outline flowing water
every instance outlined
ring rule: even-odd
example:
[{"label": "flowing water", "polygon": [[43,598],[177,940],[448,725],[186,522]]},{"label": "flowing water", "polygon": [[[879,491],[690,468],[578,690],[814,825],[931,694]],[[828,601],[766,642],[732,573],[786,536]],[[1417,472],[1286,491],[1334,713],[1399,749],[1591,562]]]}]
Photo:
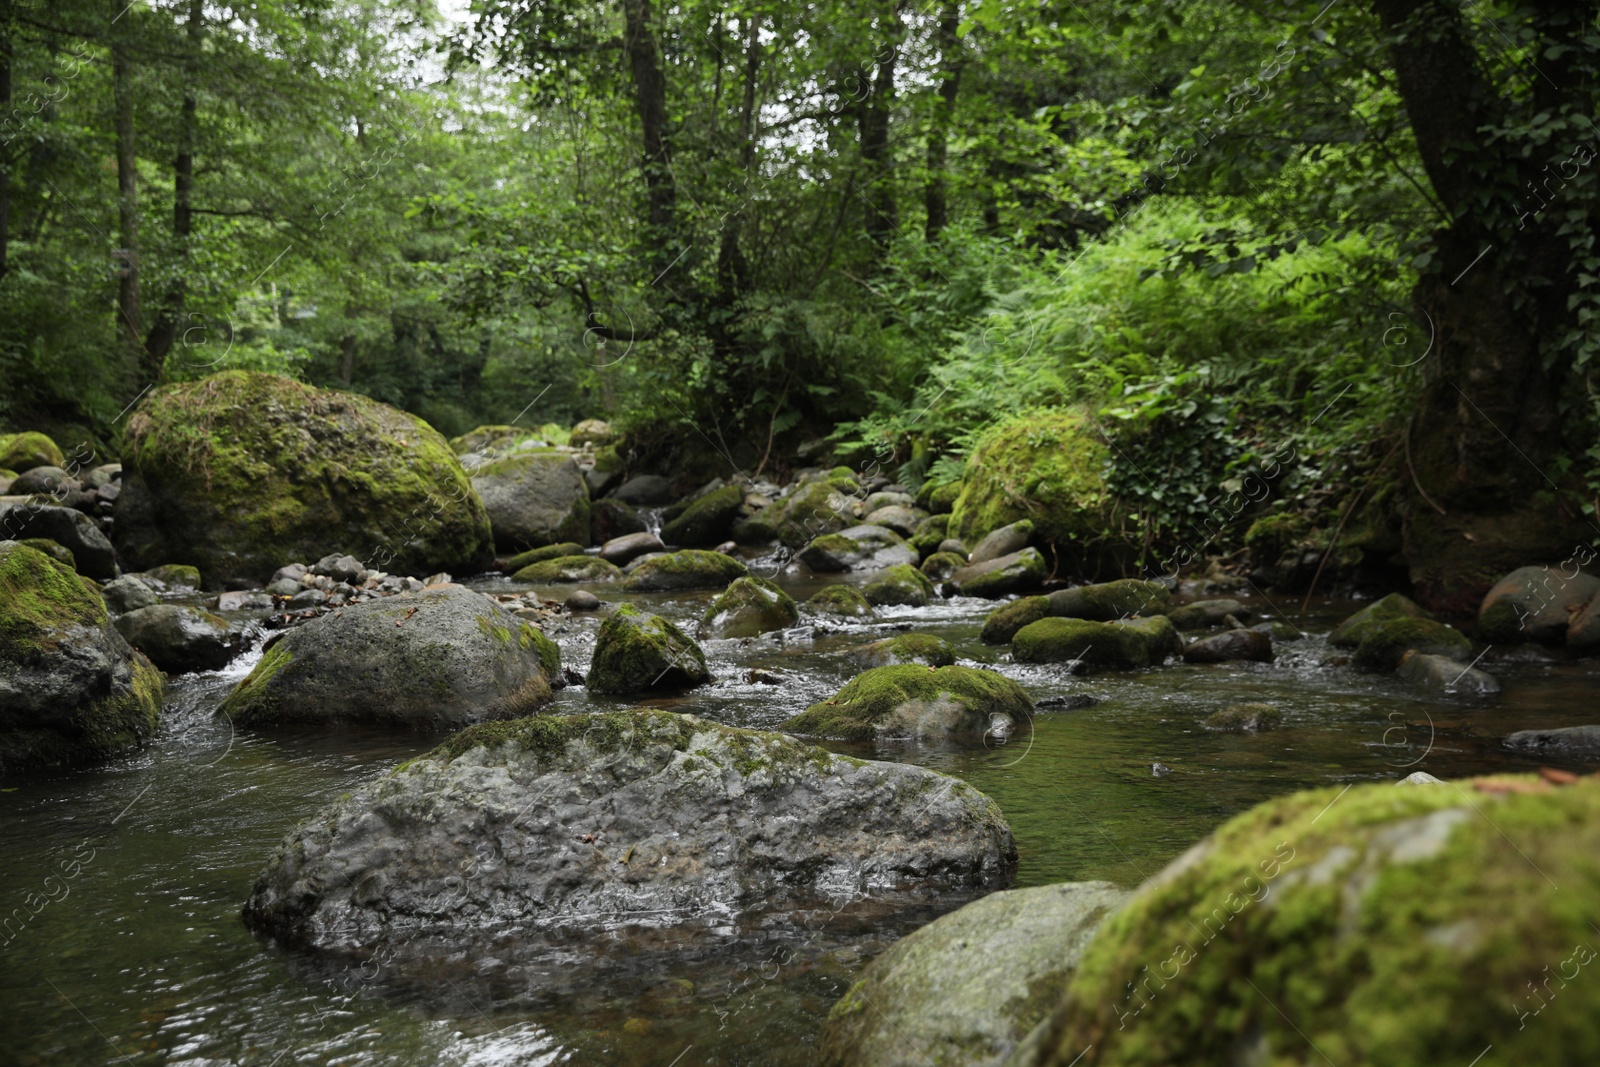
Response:
[{"label": "flowing water", "polygon": [[[889,910],[862,904],[824,915],[704,919],[686,942],[679,932],[587,932],[542,945],[539,965],[511,967],[497,958],[450,959],[424,982],[387,975],[381,959],[341,965],[285,953],[252,937],[238,915],[258,871],[288,829],[332,799],[433,745],[437,739],[378,737],[352,731],[287,740],[236,733],[211,713],[254,656],[220,673],[184,677],[171,684],[163,730],[148,749],[95,771],[7,782],[0,794],[0,1064],[344,1064],[807,1064],[820,1020],[866,961],[902,934],[961,902],[948,900]],[[1040,709],[1030,727],[990,746],[831,746],[852,754],[917,763],[959,776],[996,799],[1009,819],[1019,846],[1018,886],[1099,878],[1132,887],[1228,817],[1274,795],[1312,786],[1398,778],[1418,768],[1445,778],[1535,766],[1498,743],[1511,730],[1600,721],[1595,702],[1600,662],[1551,662],[1522,653],[1482,661],[1503,680],[1501,695],[1472,699],[1427,694],[1398,681],[1327,666],[1322,635],[1359,604],[1323,600],[1279,617],[1305,631],[1269,665],[1183,666],[1079,678],[1062,668],[1018,665],[976,638],[990,603],[959,598],[922,609],[886,609],[874,625],[833,625],[705,646],[718,682],[684,696],[647,702],[737,725],[771,729],[856,673],[845,653],[893,631],[912,628],[946,637],[966,661],[995,665],[1040,698],[1092,695],[1100,702],[1078,710]],[[1258,735],[1211,735],[1197,724],[1210,711],[1240,701],[1270,701],[1286,711],[1282,728]],[[569,664],[587,665],[598,620],[563,618],[550,628]],[[691,626],[711,594],[629,598]],[[575,688],[558,693],[557,712],[623,707]],[[825,583],[782,579],[799,599]],[[517,588],[498,578],[473,583],[489,593]],[[744,680],[752,668],[783,679],[776,685]]]}]

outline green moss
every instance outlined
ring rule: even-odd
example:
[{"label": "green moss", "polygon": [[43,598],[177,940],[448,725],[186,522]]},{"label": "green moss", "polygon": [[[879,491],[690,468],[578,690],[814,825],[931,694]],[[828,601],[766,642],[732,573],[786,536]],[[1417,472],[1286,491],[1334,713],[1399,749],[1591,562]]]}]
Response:
[{"label": "green moss", "polygon": [[586,555],[584,545],[569,541],[533,549],[517,554],[507,561],[505,568],[506,573],[514,573],[533,564],[566,557],[580,557]]},{"label": "green moss", "polygon": [[931,516],[920,523],[911,538],[911,544],[921,557],[927,557],[935,553],[940,545],[949,535],[950,516],[945,514]]},{"label": "green moss", "polygon": [[[1227,822],[1200,851],[1163,873],[1104,925],[1087,950],[1061,1007],[1023,1067],[1236,1063],[1363,1064],[1378,1067],[1473,1063],[1491,1046],[1497,1064],[1600,1062],[1600,984],[1580,972],[1596,942],[1589,905],[1600,893],[1600,783],[1543,792],[1533,776],[1507,776],[1479,792],[1472,781],[1425,789],[1399,789],[1389,782],[1319,789],[1269,801]],[[1505,785],[1536,792],[1494,792]]]},{"label": "green moss", "polygon": [[1006,644],[1011,642],[1018,631],[1029,624],[1046,617],[1048,612],[1049,600],[1043,596],[1030,596],[1002,605],[987,616],[979,638],[986,644]]},{"label": "green moss", "polygon": [[632,591],[668,591],[720,587],[748,574],[748,569],[741,559],[711,551],[690,549],[671,553],[647,560],[626,577],[623,588]]},{"label": "green moss", "polygon": [[970,731],[980,733],[988,727],[991,714],[1007,714],[1021,720],[1031,714],[1033,705],[1023,687],[995,672],[960,666],[928,667],[916,663],[881,667],[863,672],[844,686],[828,701],[814,705],[785,723],[783,729],[796,733],[845,740],[871,740],[898,710],[912,704],[930,705],[951,700],[968,714]]},{"label": "green moss", "polygon": [[598,557],[580,556],[564,556],[528,565],[516,571],[512,576],[513,580],[533,584],[592,583],[621,581],[624,577],[623,571],[615,565]]},{"label": "green moss", "polygon": [[0,661],[22,662],[43,650],[56,650],[64,633],[75,627],[101,627],[109,619],[103,599],[66,565],[27,545],[13,543],[0,548]]},{"label": "green moss", "polygon": [[176,588],[183,587],[193,589],[202,588],[201,573],[197,567],[183,564],[165,564],[150,569],[143,573],[170,587]]},{"label": "green moss", "polygon": [[1099,539],[1107,527],[1111,500],[1102,475],[1109,451],[1078,414],[1057,410],[1011,418],[984,433],[967,464],[960,493],[953,505],[950,533],[971,546],[994,530],[1023,518],[1032,519],[1042,539],[1060,546]]},{"label": "green moss", "polygon": [[1126,669],[1147,667],[1152,662],[1150,637],[1144,633],[1118,624],[1079,619],[1048,617],[1025,625],[1015,633],[1012,641],[1014,660],[1024,663],[1063,663],[1079,660],[1086,666]]},{"label": "green moss", "polygon": [[948,579],[958,570],[966,565],[966,561],[959,555],[949,552],[936,552],[922,561],[919,570],[932,581],[943,581]]},{"label": "green moss", "polygon": [[706,494],[690,502],[683,512],[662,528],[661,537],[664,543],[678,545],[715,545],[725,538],[743,502],[744,492],[738,485],[728,485]]},{"label": "green moss", "polygon": [[1366,628],[1352,658],[1352,665],[1359,670],[1377,672],[1394,671],[1407,650],[1414,649],[1426,654],[1441,655],[1463,662],[1470,659],[1471,644],[1464,634],[1444,624],[1429,619],[1402,617],[1374,621]]},{"label": "green moss", "polygon": [[50,539],[44,538],[25,538],[20,543],[48,555],[57,561],[76,570],[76,562],[75,557],[71,550]]},{"label": "green moss", "polygon": [[781,514],[774,522],[782,543],[797,550],[818,536],[844,529],[855,522],[850,510],[861,492],[855,479],[838,476],[838,469],[827,478],[806,483],[797,488],[781,505]]},{"label": "green moss", "polygon": [[871,617],[874,613],[871,606],[856,588],[843,584],[835,584],[826,587],[815,594],[806,601],[806,607],[815,613],[848,617]]},{"label": "green moss", "polygon": [[547,680],[555,679],[561,671],[559,646],[539,629],[524,621],[516,628],[516,636],[519,647],[524,650],[537,650],[541,665]]},{"label": "green moss", "polygon": [[965,482],[957,480],[933,488],[927,496],[929,510],[935,514],[952,514],[955,504],[960,497],[965,486]]},{"label": "green moss", "polygon": [[954,649],[947,641],[934,635],[919,633],[906,633],[871,643],[852,655],[854,659],[875,666],[896,664],[919,663],[936,667],[953,665],[957,658]]},{"label": "green moss", "polygon": [[1172,595],[1165,585],[1149,580],[1123,579],[1110,582],[1075,587],[1050,594],[1050,614],[1057,617],[1086,619],[1105,622],[1136,614],[1154,614],[1166,611]]},{"label": "green moss", "polygon": [[659,689],[681,689],[704,683],[710,678],[702,649],[674,624],[660,616],[643,613],[630,605],[621,605],[600,626],[586,684],[590,692],[620,694]]},{"label": "green moss", "polygon": [[250,674],[223,700],[216,713],[240,721],[271,721],[276,709],[276,699],[268,684],[272,678],[289,665],[293,657],[286,643],[280,640],[269,646]]},{"label": "green moss", "polygon": [[886,570],[879,579],[869,584],[861,591],[867,602],[876,606],[893,605],[925,606],[934,595],[935,589],[929,578],[908,564],[899,564]]},{"label": "green moss", "polygon": [[788,594],[768,580],[753,575],[737,579],[713,601],[702,617],[702,633],[725,638],[750,637],[795,625],[799,618],[798,606]]},{"label": "green moss", "polygon": [[1392,593],[1370,604],[1354,613],[1338,625],[1329,636],[1329,643],[1337,647],[1356,648],[1369,633],[1379,628],[1382,623],[1403,619],[1430,619],[1434,617],[1408,598],[1398,593]]},{"label": "green moss", "polygon": [[962,594],[995,599],[1021,591],[1038,587],[1044,580],[1047,568],[1042,554],[1035,548],[1022,548],[1007,565],[981,571],[977,568],[999,563],[999,560],[958,572],[953,579],[958,585]]},{"label": "green moss", "polygon": [[8,435],[0,434],[0,469],[21,473],[39,466],[65,467],[65,457],[62,451],[50,437],[42,433],[32,431]]}]

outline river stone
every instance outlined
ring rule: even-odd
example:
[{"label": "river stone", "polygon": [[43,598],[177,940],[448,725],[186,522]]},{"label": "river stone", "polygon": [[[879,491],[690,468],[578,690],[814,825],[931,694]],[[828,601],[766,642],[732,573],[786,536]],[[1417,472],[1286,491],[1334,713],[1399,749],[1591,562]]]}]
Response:
[{"label": "river stone", "polygon": [[664,551],[665,547],[660,538],[647,532],[635,532],[607,540],[599,551],[600,558],[619,567],[646,553]]},{"label": "river stone", "polygon": [[902,537],[910,538],[927,515],[910,507],[888,506],[873,509],[863,506],[863,523],[890,529]]},{"label": "river stone", "polygon": [[907,563],[890,567],[881,577],[862,588],[862,596],[873,606],[927,606],[934,594],[934,587],[930,580]]},{"label": "river stone", "polygon": [[1201,629],[1224,625],[1230,616],[1241,621],[1249,620],[1253,614],[1241,602],[1231,599],[1215,599],[1198,601],[1169,609],[1166,614],[1179,629]]},{"label": "river stone", "polygon": [[623,588],[635,592],[661,592],[724,587],[735,579],[748,575],[748,568],[741,559],[715,551],[690,549],[649,557],[641,557],[630,567]]},{"label": "river stone", "polygon": [[955,571],[949,579],[962,595],[996,599],[1037,588],[1043,583],[1047,570],[1043,555],[1035,548],[1025,548],[1020,551],[979,563],[971,564]]},{"label": "river stone", "polygon": [[1355,649],[1366,636],[1386,623],[1404,619],[1432,620],[1433,616],[1407,597],[1393,592],[1350,615],[1329,634],[1328,643],[1336,647]]},{"label": "river stone", "polygon": [[1431,688],[1449,692],[1484,694],[1498,693],[1502,687],[1492,675],[1473,667],[1463,667],[1462,663],[1449,657],[1422,653],[1413,649],[1405,651],[1395,673],[1402,679]]},{"label": "river stone", "polygon": [[154,567],[144,572],[134,575],[160,591],[195,591],[201,588],[201,578],[199,570],[191,565],[170,563]]},{"label": "river stone", "polygon": [[805,607],[813,613],[851,618],[872,618],[875,614],[872,607],[855,587],[843,584],[835,584],[826,587],[815,594],[806,601]]},{"label": "river stone", "polygon": [[1049,614],[1053,617],[1083,619],[1105,622],[1137,614],[1158,614],[1166,611],[1171,595],[1167,587],[1157,582],[1134,579],[1121,579],[1110,582],[1074,587],[1049,594],[1050,606]]},{"label": "river stone", "polygon": [[110,463],[97,466],[86,472],[83,477],[82,483],[86,489],[96,490],[121,481],[122,465],[118,463]]},{"label": "river stone", "polygon": [[914,509],[916,505],[915,499],[911,494],[903,492],[879,490],[871,493],[862,501],[861,508],[863,514],[868,514],[879,509],[887,507],[900,507],[908,509]]},{"label": "river stone", "polygon": [[588,445],[599,448],[612,443],[618,436],[608,422],[593,418],[582,420],[574,425],[569,435],[568,443],[574,447],[581,447]]},{"label": "river stone", "polygon": [[1031,717],[1033,702],[1019,684],[995,672],[962,666],[927,667],[917,663],[873,668],[852,679],[829,700],[814,705],[783,724],[784,731],[838,740],[959,737],[972,739],[1008,734],[1018,723]]},{"label": "river stone", "polygon": [[876,641],[846,654],[846,659],[860,667],[867,668],[910,663],[919,663],[935,667],[954,665],[957,657],[953,648],[946,640],[930,634],[906,633]]},{"label": "river stone", "polygon": [[293,831],[259,877],[243,912],[248,926],[292,945],[325,950],[372,951],[389,939],[411,943],[438,933],[444,954],[459,955],[463,943],[510,926],[533,929],[562,925],[601,932],[644,916],[657,927],[701,922],[709,915],[849,899],[1004,887],[1015,867],[1015,844],[996,804],[963,782],[923,768],[842,757],[778,734],[735,729],[690,716],[650,709],[592,715],[544,716],[474,727],[334,803]]},{"label": "river stone", "polygon": [[699,633],[702,638],[744,638],[793,627],[799,620],[799,610],[794,600],[780,588],[764,578],[750,576],[737,579],[713,601],[702,617]]},{"label": "river stone", "polygon": [[711,680],[703,652],[697,644],[672,623],[658,615],[646,614],[630,605],[621,605],[604,621],[599,630],[586,684],[591,693],[624,694],[652,691],[674,691],[695,687]]},{"label": "river stone", "polygon": [[514,573],[534,564],[567,557],[582,557],[587,555],[585,547],[577,542],[561,542],[521,552],[505,561],[502,570],[507,573]]},{"label": "river stone", "polygon": [[[949,514],[930,516],[922,520],[916,528],[910,540],[913,549],[918,552],[919,556],[926,557],[939,552],[941,543],[948,537]],[[964,552],[961,561],[965,562]]]},{"label": "river stone", "polygon": [[0,469],[11,471],[19,475],[39,466],[63,467],[66,458],[57,444],[48,436],[39,432],[29,431],[15,434],[0,434]]},{"label": "river stone", "polygon": [[260,662],[223,702],[218,712],[241,724],[256,726],[329,726],[347,723],[368,723],[391,727],[446,730],[476,722],[532,714],[552,698],[549,680],[560,671],[559,654],[548,637],[489,598],[458,586],[446,585],[350,605],[283,633],[269,644]]},{"label": "river stone", "polygon": [[622,570],[613,564],[597,557],[583,556],[564,556],[532,564],[521,569],[512,575],[513,580],[535,584],[602,583],[621,581],[624,576]]},{"label": "river stone", "polygon": [[111,612],[119,614],[138,610],[158,604],[160,600],[158,594],[139,578],[130,575],[118,578],[106,583],[100,590],[106,605]]},{"label": "river stone", "polygon": [[19,504],[0,507],[0,537],[21,541],[36,538],[51,540],[71,551],[79,574],[101,581],[113,580],[118,574],[115,549],[90,517],[74,509],[49,505]]},{"label": "river stone", "polygon": [[980,633],[980,639],[987,644],[1006,644],[1011,643],[1017,631],[1033,622],[1048,616],[1049,600],[1044,596],[1031,596],[1022,598],[1003,605],[990,612]]},{"label": "river stone", "polygon": [[968,562],[975,565],[991,561],[1018,552],[1027,546],[1034,529],[1031,520],[1023,519],[1016,522],[1005,525],[988,533],[971,552]]},{"label": "river stone", "polygon": [[612,497],[591,501],[591,529],[593,542],[602,544],[628,534],[647,532],[647,525],[636,508]]},{"label": "river stone", "polygon": [[1136,669],[1160,664],[1176,650],[1177,631],[1163,615],[1145,619],[1102,622],[1080,619],[1048,617],[1028,624],[1016,632],[1012,640],[1014,660],[1024,663],[1079,663],[1088,668]]},{"label": "river stone", "polygon": [[611,498],[628,505],[649,507],[663,505],[671,501],[673,496],[670,480],[657,475],[643,474],[631,478],[611,494]]},{"label": "river stone", "polygon": [[1600,578],[1579,572],[1569,577],[1559,568],[1527,566],[1514,570],[1491,588],[1481,603],[1478,616],[1478,636],[1483,641],[1499,644],[1516,643],[1530,640],[1550,644],[1560,644],[1566,636],[1571,613],[1581,610],[1600,590]]},{"label": "river stone", "polygon": [[19,770],[58,767],[105,759],[140,745],[155,732],[161,709],[163,676],[145,657],[134,652],[111,624],[101,596],[73,571],[44,554],[13,541],[0,541],[0,777]]},{"label": "river stone", "polygon": [[744,490],[736,485],[726,485],[705,493],[689,502],[684,511],[663,526],[660,539],[667,544],[694,547],[709,547],[717,545],[726,540],[734,520],[738,517],[744,497]]},{"label": "river stone", "polygon": [[1242,660],[1258,662],[1270,662],[1275,658],[1270,634],[1252,630],[1230,630],[1195,640],[1184,646],[1181,652],[1185,662],[1205,664]]},{"label": "river stone", "polygon": [[1582,725],[1571,727],[1537,730],[1522,730],[1507,736],[1506,743],[1511,748],[1540,753],[1590,755],[1600,754],[1600,725]]},{"label": "river stone", "polygon": [[860,494],[860,486],[851,470],[837,467],[820,478],[796,486],[787,498],[775,506],[780,512],[771,521],[782,543],[796,550],[820,535],[838,532],[857,524],[855,506]]},{"label": "river stone", "polygon": [[13,495],[26,495],[37,494],[54,495],[79,487],[79,482],[59,466],[41,465],[30,469],[18,475],[8,490]]},{"label": "river stone", "polygon": [[1131,894],[1105,881],[1060,884],[996,892],[943,917],[901,939],[871,963],[834,1006],[822,1028],[817,1063],[833,1067],[998,1067],[1023,1037],[1042,1020],[1047,1007],[1061,998],[1086,946],[1107,915],[1125,903]]},{"label": "river stone", "polygon": [[965,565],[964,559],[956,554],[947,552],[935,552],[922,561],[918,569],[933,582],[946,582]]},{"label": "river stone", "polygon": [[481,465],[472,472],[472,485],[482,499],[492,525],[496,548],[510,553],[565,542],[587,545],[590,539],[589,494],[579,466],[568,451],[542,450],[525,451]]},{"label": "river stone", "polygon": [[222,669],[241,651],[239,638],[231,632],[226,620],[195,608],[158,603],[116,617],[115,626],[132,647],[142,652],[158,667],[171,674]]},{"label": "river stone", "polygon": [[878,570],[903,564],[915,564],[918,555],[895,531],[880,525],[860,524],[835,533],[822,535],[807,543],[796,555],[796,559],[814,572],[833,573],[855,570]]},{"label": "river stone", "polygon": [[[1273,799],[1237,816],[1165,868],[1101,926],[1054,1013],[1010,1062],[1015,1067],[1158,1064],[1467,1065],[1490,1049],[1497,1064],[1590,1063],[1600,1056],[1600,984],[1579,969],[1595,960],[1592,911],[1578,903],[1600,897],[1600,782],[1558,788],[1532,774],[1461,780],[1439,788],[1396,788],[1389,782],[1333,786]],[[1566,982],[1535,997],[1545,977]]]},{"label": "river stone", "polygon": [[1283,716],[1281,711],[1272,705],[1263,703],[1245,703],[1230,706],[1213,713],[1202,722],[1203,728],[1216,732],[1239,733],[1251,733],[1274,729],[1281,724]]},{"label": "river stone", "polygon": [[1395,671],[1408,649],[1449,658],[1465,663],[1471,659],[1471,646],[1465,635],[1443,623],[1421,618],[1395,618],[1375,621],[1365,629],[1352,657],[1352,665],[1359,670],[1373,672]]}]

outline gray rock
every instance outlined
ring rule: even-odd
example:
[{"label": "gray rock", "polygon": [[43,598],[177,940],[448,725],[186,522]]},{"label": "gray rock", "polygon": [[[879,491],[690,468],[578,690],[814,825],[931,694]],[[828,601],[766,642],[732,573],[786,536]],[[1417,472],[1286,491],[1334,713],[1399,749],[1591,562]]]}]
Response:
[{"label": "gray rock", "polygon": [[56,494],[79,488],[79,482],[63,469],[55,466],[43,465],[21,473],[12,483],[9,492],[14,495],[45,494]]},{"label": "gray rock", "polygon": [[98,466],[85,473],[82,483],[86,489],[97,489],[114,484],[121,483],[122,465],[118,463],[111,463]]},{"label": "gray rock", "polygon": [[656,535],[644,532],[626,534],[609,540],[602,546],[599,554],[600,558],[620,567],[645,553],[665,551],[665,547],[660,539]]},{"label": "gray rock", "polygon": [[600,715],[548,716],[475,727],[337,801],[293,830],[257,880],[243,913],[249,927],[289,943],[320,950],[369,952],[393,940],[459,959],[476,938],[562,925],[599,932],[644,916],[653,927],[680,926],[693,936],[709,914],[816,904],[820,901],[1002,887],[1016,863],[1013,839],[996,804],[961,781],[914,766],[847,759],[779,734],[734,729],[685,715],[647,709]]},{"label": "gray rock", "polygon": [[1580,611],[1600,592],[1600,579],[1578,571],[1569,577],[1560,567],[1529,566],[1516,569],[1499,581],[1484,597],[1478,613],[1478,635],[1481,640],[1501,644],[1525,641],[1559,644],[1565,640],[1572,613]]},{"label": "gray rock", "polygon": [[591,542],[589,492],[578,466],[569,453],[557,451],[529,451],[485,464],[472,472],[471,481],[489,514],[496,548],[509,553],[566,541],[586,545]]},{"label": "gray rock", "polygon": [[325,603],[328,598],[328,594],[316,588],[304,588],[291,596],[286,606],[292,610],[299,610],[318,607]]},{"label": "gray rock", "polygon": [[960,556],[964,561],[968,560],[970,553],[964,542],[956,538],[946,538],[939,543],[936,550],[941,553],[949,553]]},{"label": "gray rock", "polygon": [[358,585],[365,580],[368,572],[361,562],[352,556],[334,553],[322,558],[311,569],[311,573],[329,578],[336,582]]},{"label": "gray rock", "polygon": [[284,578],[272,581],[266,587],[265,591],[273,596],[286,597],[293,597],[303,588],[298,580]]},{"label": "gray rock", "polygon": [[863,523],[889,528],[904,537],[911,537],[924,519],[928,517],[925,513],[910,507],[898,506],[886,506],[868,510],[863,508]]},{"label": "gray rock", "polygon": [[1249,619],[1252,613],[1239,601],[1231,598],[1197,601],[1169,609],[1167,615],[1179,629],[1198,629],[1224,625],[1230,617],[1239,620]]},{"label": "gray rock", "polygon": [[630,479],[611,494],[611,499],[635,506],[657,506],[666,504],[674,498],[670,481],[664,477],[645,474]]},{"label": "gray rock", "polygon": [[221,669],[240,652],[240,641],[231,633],[226,620],[194,608],[159,603],[118,616],[114,625],[132,647],[144,653],[157,667],[174,674]]},{"label": "gray rock", "polygon": [[287,631],[270,644],[256,668],[224,700],[218,712],[242,724],[316,726],[361,722],[411,729],[450,729],[485,720],[513,718],[534,713],[552,697],[549,681],[559,670],[559,653],[547,636],[485,596],[455,585],[356,603]]},{"label": "gray rock", "polygon": [[862,514],[868,514],[881,508],[890,507],[899,507],[907,509],[915,509],[915,499],[910,493],[883,491],[877,491],[868,495],[862,504]]},{"label": "gray rock", "polygon": [[643,613],[629,605],[622,605],[601,624],[588,674],[587,688],[596,693],[621,694],[655,691],[676,691],[704,684],[711,678],[702,649],[673,624],[660,616]]},{"label": "gray rock", "polygon": [[981,564],[1017,552],[1026,547],[1033,532],[1032,521],[1024,519],[996,529],[983,538],[972,552],[969,559],[970,564]]},{"label": "gray rock", "polygon": [[88,515],[70,508],[44,505],[20,504],[0,508],[0,539],[21,540],[44,537],[72,550],[78,572],[100,581],[107,581],[117,576],[116,556],[111,543]]},{"label": "gray rock", "polygon": [[1271,662],[1274,657],[1271,638],[1266,634],[1251,630],[1230,630],[1193,641],[1183,648],[1182,654],[1185,661],[1191,663],[1215,663],[1236,660]]},{"label": "gray rock", "polygon": [[578,590],[567,596],[564,606],[570,612],[591,612],[599,609],[601,602],[597,596],[588,590]]},{"label": "gray rock", "polygon": [[822,535],[807,543],[796,555],[797,560],[816,573],[836,573],[854,570],[878,570],[902,564],[915,564],[917,557],[915,550],[895,531],[881,525],[859,524],[835,533]]},{"label": "gray rock", "polygon": [[1527,730],[1515,732],[1506,738],[1506,744],[1511,748],[1540,753],[1568,753],[1580,755],[1600,755],[1600,725],[1583,725],[1579,726],[1541,730]]},{"label": "gray rock", "polygon": [[116,614],[134,611],[160,603],[159,595],[140,579],[132,576],[124,576],[106,583],[102,586],[101,593],[109,610]]},{"label": "gray rock", "polygon": [[1443,691],[1486,694],[1500,692],[1501,686],[1493,676],[1479,669],[1468,667],[1449,657],[1424,653],[1413,649],[1405,652],[1396,671],[1397,675],[1407,681]]},{"label": "gray rock", "polygon": [[994,893],[947,915],[905,937],[871,963],[831,1011],[822,1029],[817,1063],[829,1067],[997,1067],[1062,997],[1086,946],[1105,918],[1132,895],[1107,882],[1059,884]]},{"label": "gray rock", "polygon": [[275,582],[280,580],[287,579],[297,582],[310,572],[310,568],[305,564],[296,562],[281,567],[271,575],[271,581]]},{"label": "gray rock", "polygon": [[1024,548],[1015,552],[968,565],[955,571],[948,579],[962,595],[997,599],[1039,588],[1046,575],[1046,565],[1043,557],[1035,548]]},{"label": "gray rock", "polygon": [[271,596],[264,591],[245,590],[247,591],[231,591],[220,594],[215,604],[215,611],[269,611],[273,606]]}]

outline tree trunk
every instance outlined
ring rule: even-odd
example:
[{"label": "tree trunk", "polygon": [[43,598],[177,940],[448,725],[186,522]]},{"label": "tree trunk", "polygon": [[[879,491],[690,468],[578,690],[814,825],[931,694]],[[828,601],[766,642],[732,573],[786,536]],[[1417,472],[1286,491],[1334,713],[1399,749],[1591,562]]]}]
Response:
[{"label": "tree trunk", "polygon": [[745,62],[740,119],[740,172],[743,180],[735,193],[738,202],[723,216],[718,257],[718,285],[723,302],[729,303],[749,287],[749,266],[740,246],[739,227],[744,203],[750,194],[755,159],[757,80],[760,66],[759,19],[751,15],[746,21]]},{"label": "tree trunk", "polygon": [[139,214],[131,63],[119,30],[113,24],[111,52],[119,216],[119,234],[122,250],[117,306],[118,330],[148,381],[158,381],[161,376],[161,362],[149,360],[142,344],[143,334],[140,300],[139,253]]},{"label": "tree trunk", "polygon": [[[8,130],[0,141],[0,283],[4,280],[9,270],[8,261],[10,201],[11,137]],[[12,20],[12,0],[0,0],[0,114],[4,115],[9,126],[12,95],[11,77],[12,43],[10,32]]]},{"label": "tree trunk", "polygon": [[179,116],[178,148],[174,161],[173,235],[180,262],[180,271],[164,301],[146,343],[147,357],[152,363],[163,362],[175,341],[186,303],[186,274],[190,257],[189,243],[193,228],[192,201],[194,174],[194,150],[198,135],[198,109],[193,87],[197,75],[203,29],[203,0],[190,0],[187,23],[190,57]]},{"label": "tree trunk", "polygon": [[864,232],[873,248],[874,262],[880,261],[897,229],[897,204],[889,142],[890,115],[894,102],[896,69],[903,29],[898,3],[891,14],[892,21],[874,58],[876,65],[871,85],[858,110],[859,151],[864,164]]},{"label": "tree trunk", "polygon": [[652,249],[651,257],[655,270],[665,273],[680,255],[676,230],[676,192],[672,166],[666,99],[666,85],[651,19],[650,0],[623,0],[624,22],[624,43],[642,136],[642,169],[646,187],[646,246]]},{"label": "tree trunk", "polygon": [[940,83],[927,143],[926,162],[928,175],[924,193],[925,215],[925,242],[935,244],[948,221],[947,146],[950,126],[958,93],[962,66],[961,46],[957,35],[960,7],[956,0],[947,0],[941,11],[935,39],[940,52]]},{"label": "tree trunk", "polygon": [[1564,239],[1538,223],[1506,239],[1505,228],[1473,206],[1485,183],[1467,149],[1480,144],[1480,128],[1500,121],[1504,103],[1484,74],[1458,5],[1441,0],[1374,0],[1391,48],[1396,78],[1430,182],[1453,221],[1436,234],[1438,271],[1422,275],[1413,294],[1427,337],[1408,338],[1408,344],[1432,345],[1422,365],[1424,387],[1408,431],[1403,509],[1403,548],[1420,598],[1442,612],[1474,612],[1488,586],[1513,567],[1566,556],[1589,530],[1555,498],[1556,459],[1563,451],[1558,405],[1561,370],[1547,370],[1543,343],[1564,330],[1566,291],[1559,280],[1528,306],[1515,305],[1518,280],[1536,271],[1551,279],[1563,279]]}]

